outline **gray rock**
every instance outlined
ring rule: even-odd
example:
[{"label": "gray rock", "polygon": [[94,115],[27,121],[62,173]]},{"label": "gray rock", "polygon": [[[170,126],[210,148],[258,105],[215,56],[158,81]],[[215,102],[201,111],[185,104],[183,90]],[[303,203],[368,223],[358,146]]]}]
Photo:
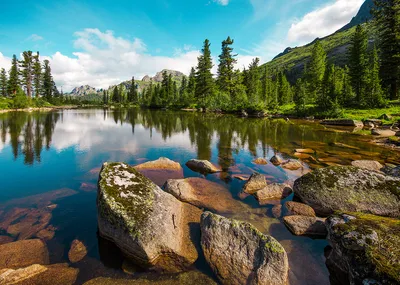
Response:
[{"label": "gray rock", "polygon": [[272,237],[261,233],[250,224],[225,218],[208,212],[202,214],[201,223],[201,244],[206,260],[222,284],[271,284],[280,285],[287,284],[289,266],[286,252],[279,242]]},{"label": "gray rock", "polygon": [[399,256],[400,240],[398,236],[400,230],[399,219],[385,218],[368,214],[356,213],[349,214],[336,214],[330,217],[326,220],[326,224],[328,232],[328,241],[332,248],[327,256],[326,264],[330,272],[331,280],[335,281],[334,284],[400,284],[400,276],[399,272],[400,265]]},{"label": "gray rock", "polygon": [[386,173],[389,175],[395,177],[400,178],[400,166],[398,166],[396,167],[391,169]]},{"label": "gray rock", "polygon": [[331,119],[327,120],[324,120],[320,123],[325,125],[344,126],[362,127],[364,126],[363,122],[357,120],[347,119]]},{"label": "gray rock", "polygon": [[105,163],[100,173],[98,194],[97,199],[99,232],[101,236],[114,242],[122,251],[128,257],[139,266],[160,268],[166,271],[177,272],[187,268],[197,260],[198,254],[193,237],[196,233],[201,213],[199,209],[191,205],[181,202],[171,195],[163,191],[156,185],[133,168],[123,163]]},{"label": "gray rock", "polygon": [[243,187],[243,192],[249,194],[253,194],[260,190],[264,189],[267,185],[266,179],[264,175],[260,174],[261,173],[254,172],[250,177]]},{"label": "gray rock", "polygon": [[371,132],[372,135],[383,137],[391,137],[396,135],[396,132],[393,131],[388,129],[372,129]]},{"label": "gray rock", "polygon": [[334,213],[334,211],[347,211],[371,213],[383,216],[400,217],[400,179],[392,177],[372,171],[355,167],[338,166],[319,169],[305,175],[295,181],[294,186],[295,195],[302,201],[312,207],[319,216],[328,216]]},{"label": "gray rock", "polygon": [[210,162],[206,160],[204,160],[190,159],[186,164],[187,167],[196,172],[198,172],[204,174],[212,173],[216,173],[221,171],[221,169],[215,166],[215,165]]},{"label": "gray rock", "polygon": [[305,235],[315,237],[319,237],[323,238],[327,235],[327,231],[325,225],[324,220],[319,218],[307,216],[295,215],[285,216],[283,220],[285,224],[292,233],[296,235]]},{"label": "gray rock", "polygon": [[381,170],[383,167],[383,165],[377,161],[371,160],[356,160],[351,163],[352,165],[353,166],[373,171],[381,171]]}]

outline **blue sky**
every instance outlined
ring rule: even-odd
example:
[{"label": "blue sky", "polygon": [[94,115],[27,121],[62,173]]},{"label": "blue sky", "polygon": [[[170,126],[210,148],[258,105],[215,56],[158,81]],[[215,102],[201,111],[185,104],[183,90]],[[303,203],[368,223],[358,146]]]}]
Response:
[{"label": "blue sky", "polygon": [[138,79],[147,74],[151,75],[164,68],[175,69],[187,73],[190,67],[195,64],[203,40],[207,38],[211,40],[213,57],[217,57],[220,50],[220,42],[229,35],[235,40],[234,49],[239,55],[238,69],[248,64],[253,57],[260,57],[262,62],[267,61],[288,46],[294,46],[304,44],[318,37],[330,34],[348,22],[357,12],[364,0],[332,0],[328,1],[316,0],[177,0],[129,1],[88,0],[84,1],[56,0],[3,0],[0,12],[0,66],[8,69],[10,57],[25,50],[40,51],[42,58],[48,58],[51,62],[56,83],[68,91],[74,86],[88,84],[98,88],[108,86],[129,78],[134,74]]}]

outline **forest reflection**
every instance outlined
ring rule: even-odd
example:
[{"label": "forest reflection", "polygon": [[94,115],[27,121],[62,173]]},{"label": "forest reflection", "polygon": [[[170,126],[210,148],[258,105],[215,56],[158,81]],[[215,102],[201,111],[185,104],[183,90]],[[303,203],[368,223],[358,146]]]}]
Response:
[{"label": "forest reflection", "polygon": [[[103,110],[83,110],[51,112],[34,112],[30,113],[22,112],[13,112],[0,114],[1,138],[4,146],[7,142],[7,136],[15,159],[19,156],[23,156],[25,164],[30,165],[40,163],[43,150],[49,150],[52,144],[52,138],[58,122],[67,122],[79,118],[84,118],[90,121],[100,120],[122,126],[128,123],[131,127],[133,140],[135,140],[135,128],[145,129],[151,138],[156,131],[166,143],[174,134],[183,134],[189,136],[190,144],[196,148],[198,158],[211,160],[214,146],[218,153],[218,162],[224,171],[235,164],[234,155],[245,149],[254,158],[258,156],[269,157],[278,152],[288,156],[293,155],[294,148],[311,148],[323,152],[329,150],[332,143],[338,141],[351,144],[372,151],[372,146],[365,144],[361,145],[353,135],[328,131],[321,126],[305,122],[288,122],[281,120],[238,118],[234,116],[226,115],[207,114],[192,112],[157,111],[145,109],[121,109],[113,110],[105,109]],[[96,125],[85,126],[101,136],[112,136],[112,130],[104,130]],[[386,158],[393,155],[390,151],[381,151],[381,158]],[[398,158],[398,154],[394,154],[394,159]],[[73,132],[79,132],[74,128]]]}]

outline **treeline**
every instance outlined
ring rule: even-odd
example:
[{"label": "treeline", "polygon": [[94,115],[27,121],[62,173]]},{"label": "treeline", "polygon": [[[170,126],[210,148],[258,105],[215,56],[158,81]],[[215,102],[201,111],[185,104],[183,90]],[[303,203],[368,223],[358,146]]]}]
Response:
[{"label": "treeline", "polygon": [[63,94],[59,92],[53,79],[51,72],[50,62],[47,59],[42,62],[40,60],[39,51],[35,54],[31,51],[23,51],[21,60],[17,60],[16,54],[12,56],[11,67],[8,73],[3,67],[0,72],[0,95],[4,97],[13,99],[12,107],[18,108],[22,108],[26,107],[32,103],[32,98],[34,98],[34,103],[38,105],[44,105],[46,101],[51,103],[60,101]]}]

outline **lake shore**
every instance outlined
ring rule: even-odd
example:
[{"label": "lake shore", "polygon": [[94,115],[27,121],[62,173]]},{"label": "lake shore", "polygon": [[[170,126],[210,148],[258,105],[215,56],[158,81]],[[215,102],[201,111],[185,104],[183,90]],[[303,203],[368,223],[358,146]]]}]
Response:
[{"label": "lake shore", "polygon": [[81,107],[74,105],[66,105],[64,106],[60,106],[42,107],[33,107],[18,109],[1,109],[0,111],[0,115],[1,113],[14,112],[24,112],[43,111],[52,111],[56,110],[73,109],[77,109]]}]

